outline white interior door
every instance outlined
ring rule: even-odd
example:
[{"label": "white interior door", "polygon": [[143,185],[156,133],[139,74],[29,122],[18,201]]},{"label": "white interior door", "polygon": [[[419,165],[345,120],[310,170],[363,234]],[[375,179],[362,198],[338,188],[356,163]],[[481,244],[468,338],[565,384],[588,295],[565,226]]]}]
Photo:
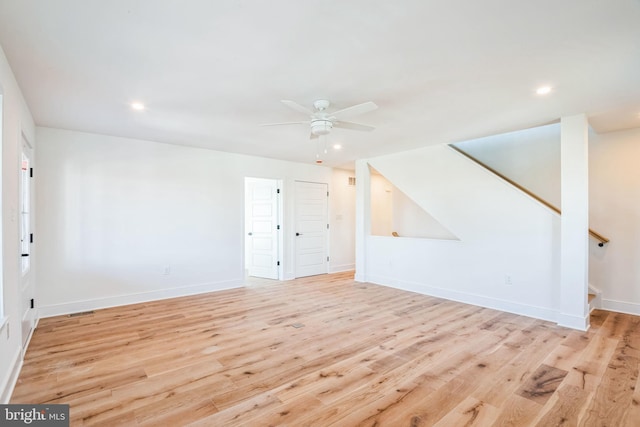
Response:
[{"label": "white interior door", "polygon": [[23,137],[20,165],[20,233],[21,277],[20,289],[21,295],[21,320],[22,342],[25,347],[34,327],[35,317],[34,301],[35,295],[35,288],[33,282],[31,269],[32,259],[31,247],[32,243],[32,226],[33,216],[31,211],[32,201],[32,163],[31,165],[32,151],[28,143]]},{"label": "white interior door", "polygon": [[302,277],[327,273],[328,261],[327,239],[328,235],[328,184],[295,181],[295,238],[296,246],[295,255],[296,277]]},{"label": "white interior door", "polygon": [[246,247],[245,258],[246,267],[250,276],[272,279],[278,279],[279,265],[278,259],[279,249],[279,198],[278,181],[269,179],[245,178],[245,190],[246,214],[245,223],[246,239],[245,243]]}]

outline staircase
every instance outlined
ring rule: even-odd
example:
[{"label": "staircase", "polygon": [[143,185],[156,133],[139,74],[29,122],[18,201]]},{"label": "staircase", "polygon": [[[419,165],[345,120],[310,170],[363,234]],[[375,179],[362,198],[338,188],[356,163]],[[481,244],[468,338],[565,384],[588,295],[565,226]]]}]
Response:
[{"label": "staircase", "polygon": [[[558,214],[561,215],[561,210],[549,202],[543,199],[531,191],[492,168],[458,147],[452,144],[449,144],[450,147],[459,153],[463,155],[475,163],[502,179]],[[589,286],[588,297],[589,311],[590,313],[595,309],[600,307],[600,292],[591,286]],[[597,232],[589,228],[589,236],[598,242],[598,246],[602,247],[609,242],[609,239]]]}]

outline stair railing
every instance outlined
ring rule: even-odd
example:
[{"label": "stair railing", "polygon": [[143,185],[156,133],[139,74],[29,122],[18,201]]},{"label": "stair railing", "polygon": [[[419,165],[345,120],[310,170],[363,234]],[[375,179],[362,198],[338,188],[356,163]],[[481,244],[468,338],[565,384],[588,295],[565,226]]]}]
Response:
[{"label": "stair railing", "polygon": [[[499,177],[510,184],[547,207],[557,213],[561,215],[561,210],[557,207],[542,198],[521,185],[510,179],[496,170],[487,165],[463,150],[452,144],[447,144],[453,149],[477,164]],[[598,246],[602,247],[611,240],[589,228],[589,235],[598,242]]]}]

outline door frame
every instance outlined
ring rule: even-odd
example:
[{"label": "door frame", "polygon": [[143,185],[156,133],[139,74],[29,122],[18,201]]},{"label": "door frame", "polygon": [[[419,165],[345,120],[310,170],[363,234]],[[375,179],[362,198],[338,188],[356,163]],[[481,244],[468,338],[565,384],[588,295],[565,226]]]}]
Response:
[{"label": "door frame", "polygon": [[[29,236],[28,249],[29,266],[26,272],[23,271],[22,262],[22,256],[20,256],[20,263],[18,268],[20,281],[19,292],[21,304],[20,311],[21,343],[25,352],[39,320],[37,313],[37,305],[27,308],[29,305],[26,300],[32,298],[35,302],[36,292],[36,278],[34,268],[34,248],[33,243]],[[20,211],[18,224],[20,236],[22,232],[21,228],[23,219],[22,209],[23,195],[23,171],[22,167],[23,155],[25,153],[29,160],[29,175],[28,179],[29,185],[29,228],[27,234],[33,235],[35,227],[35,217],[34,213],[35,199],[35,185],[31,173],[34,169],[35,161],[34,163],[35,151],[34,146],[24,132],[21,132],[21,137],[20,148],[18,152],[19,191],[19,207]],[[23,329],[26,317],[30,317],[30,330],[26,335]],[[18,249],[18,254],[22,255],[22,242],[20,239]],[[25,287],[25,280],[30,281]],[[32,292],[24,292],[30,288]]]}]

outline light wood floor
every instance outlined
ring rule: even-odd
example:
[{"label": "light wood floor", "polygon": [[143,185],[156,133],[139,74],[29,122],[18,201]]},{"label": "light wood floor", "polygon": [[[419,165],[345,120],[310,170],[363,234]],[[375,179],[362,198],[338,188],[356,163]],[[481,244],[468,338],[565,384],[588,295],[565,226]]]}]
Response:
[{"label": "light wood floor", "polygon": [[92,315],[43,319],[35,332],[11,402],[16,403],[70,403],[73,425],[177,426],[190,424],[202,426],[493,426],[640,426],[640,385],[637,378],[640,359],[640,317],[599,311],[592,316],[592,328],[586,333],[566,329],[541,321],[369,284],[354,283],[351,274],[335,274],[285,282],[256,282],[242,289],[101,310]]}]

